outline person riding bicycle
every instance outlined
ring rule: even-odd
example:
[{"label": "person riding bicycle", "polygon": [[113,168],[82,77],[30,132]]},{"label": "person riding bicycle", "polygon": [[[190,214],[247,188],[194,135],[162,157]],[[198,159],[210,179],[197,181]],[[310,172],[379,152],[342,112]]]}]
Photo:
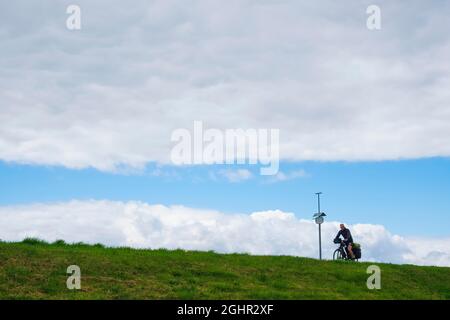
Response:
[{"label": "person riding bicycle", "polygon": [[353,243],[353,239],[350,230],[346,228],[344,224],[340,224],[340,230],[337,235],[335,239],[340,239],[341,235],[343,239],[342,241],[344,244],[347,252],[351,259],[355,259],[355,256],[352,250]]}]

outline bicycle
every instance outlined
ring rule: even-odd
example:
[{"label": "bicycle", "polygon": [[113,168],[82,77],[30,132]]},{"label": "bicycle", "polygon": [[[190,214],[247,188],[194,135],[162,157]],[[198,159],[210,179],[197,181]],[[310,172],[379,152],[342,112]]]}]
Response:
[{"label": "bicycle", "polygon": [[335,240],[334,243],[338,243],[340,244],[339,248],[336,249],[333,254],[333,260],[347,260],[358,261],[358,259],[353,259],[348,256],[346,250],[346,246],[343,241],[339,240]]}]

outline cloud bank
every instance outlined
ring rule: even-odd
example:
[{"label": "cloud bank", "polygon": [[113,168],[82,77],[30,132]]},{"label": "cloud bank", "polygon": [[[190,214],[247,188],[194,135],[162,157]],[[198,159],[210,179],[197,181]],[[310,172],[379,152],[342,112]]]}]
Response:
[{"label": "cloud bank", "polygon": [[0,44],[0,160],[49,165],[61,165],[71,168],[91,167],[112,172],[123,166],[140,169],[150,162],[170,163],[171,131],[178,128],[191,128],[194,120],[202,120],[208,128],[280,128],[280,157],[285,160],[375,160],[440,156],[450,156],[450,91],[450,63],[449,2],[442,1],[431,4],[416,0],[407,2],[378,1],[382,16],[382,30],[370,32],[366,27],[366,8],[372,2],[350,1],[266,1],[191,1],[187,8],[184,2],[170,0],[152,1],[136,0],[130,5],[118,0],[98,1],[77,0],[82,12],[82,28],[79,32],[66,30],[66,8],[70,1],[17,1],[0,3]]},{"label": "cloud bank", "polygon": [[[143,202],[130,202],[96,201],[74,201],[63,203],[0,207],[0,239],[10,241],[19,241],[26,237],[36,237],[50,241],[61,239],[71,242],[101,243],[112,246],[128,246],[138,248],[158,248],[200,250],[213,250],[223,253],[235,252],[262,255],[289,255],[311,257],[317,257],[317,226],[310,220],[299,219],[292,213],[274,210],[244,214],[227,214],[212,210],[196,209],[180,206],[151,205]],[[350,226],[355,240],[362,244],[364,261],[373,261],[429,265],[450,266],[450,239],[434,239],[430,238],[410,239],[391,234],[383,225],[357,224]],[[323,226],[323,256],[330,259],[335,246],[331,241],[337,233],[339,222],[326,222]]]}]

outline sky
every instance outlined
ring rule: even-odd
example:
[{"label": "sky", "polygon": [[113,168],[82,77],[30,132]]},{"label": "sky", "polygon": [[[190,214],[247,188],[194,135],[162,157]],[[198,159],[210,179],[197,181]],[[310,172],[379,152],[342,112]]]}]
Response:
[{"label": "sky", "polygon": [[[131,174],[103,173],[93,169],[74,170],[51,166],[47,167],[1,163],[0,168],[1,179],[0,186],[0,205],[78,200],[105,199],[120,201],[139,201],[169,205],[183,205],[195,208],[214,209],[229,213],[250,213],[267,209],[293,212],[299,218],[310,219],[317,210],[317,200],[315,192],[322,191],[321,208],[331,219],[348,223],[367,223],[382,224],[392,231],[403,235],[444,237],[450,235],[450,203],[448,197],[450,193],[450,159],[424,159],[420,160],[345,163],[341,162],[324,163],[318,162],[282,163],[280,168],[283,178],[259,175],[259,171],[248,165],[238,169],[233,166],[192,166],[188,168],[179,168],[175,166],[159,167],[149,166],[144,172]],[[251,174],[241,180],[230,174],[247,169]]]},{"label": "sky", "polygon": [[[132,6],[121,1],[48,1],[32,2],[20,0],[0,5],[0,239],[17,240],[32,235],[52,241],[59,238],[119,245],[200,249],[221,251],[316,256],[316,230],[310,216],[317,211],[315,192],[322,191],[322,208],[326,213],[327,236],[332,237],[340,221],[349,225],[366,249],[367,259],[404,263],[450,265],[450,170],[450,90],[450,40],[447,2],[379,1],[381,30],[369,30],[366,25],[370,1],[251,1],[134,1]],[[176,166],[171,159],[174,129],[192,129],[195,120],[218,131],[237,128],[279,130],[279,172],[272,176],[261,176],[258,164],[207,164]],[[66,7],[74,4],[81,9],[81,30],[68,30]],[[64,227],[71,218],[77,228]],[[333,249],[333,244],[326,243],[326,253]],[[398,253],[388,251],[391,245]]]}]

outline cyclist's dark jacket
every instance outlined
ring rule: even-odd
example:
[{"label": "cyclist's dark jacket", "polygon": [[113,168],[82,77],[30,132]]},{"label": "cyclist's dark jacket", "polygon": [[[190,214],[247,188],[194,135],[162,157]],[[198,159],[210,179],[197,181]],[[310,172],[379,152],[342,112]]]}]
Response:
[{"label": "cyclist's dark jacket", "polygon": [[351,233],[349,229],[345,228],[345,229],[339,231],[336,237],[337,240],[341,235],[343,238],[345,243],[348,244],[353,243],[353,239]]}]

